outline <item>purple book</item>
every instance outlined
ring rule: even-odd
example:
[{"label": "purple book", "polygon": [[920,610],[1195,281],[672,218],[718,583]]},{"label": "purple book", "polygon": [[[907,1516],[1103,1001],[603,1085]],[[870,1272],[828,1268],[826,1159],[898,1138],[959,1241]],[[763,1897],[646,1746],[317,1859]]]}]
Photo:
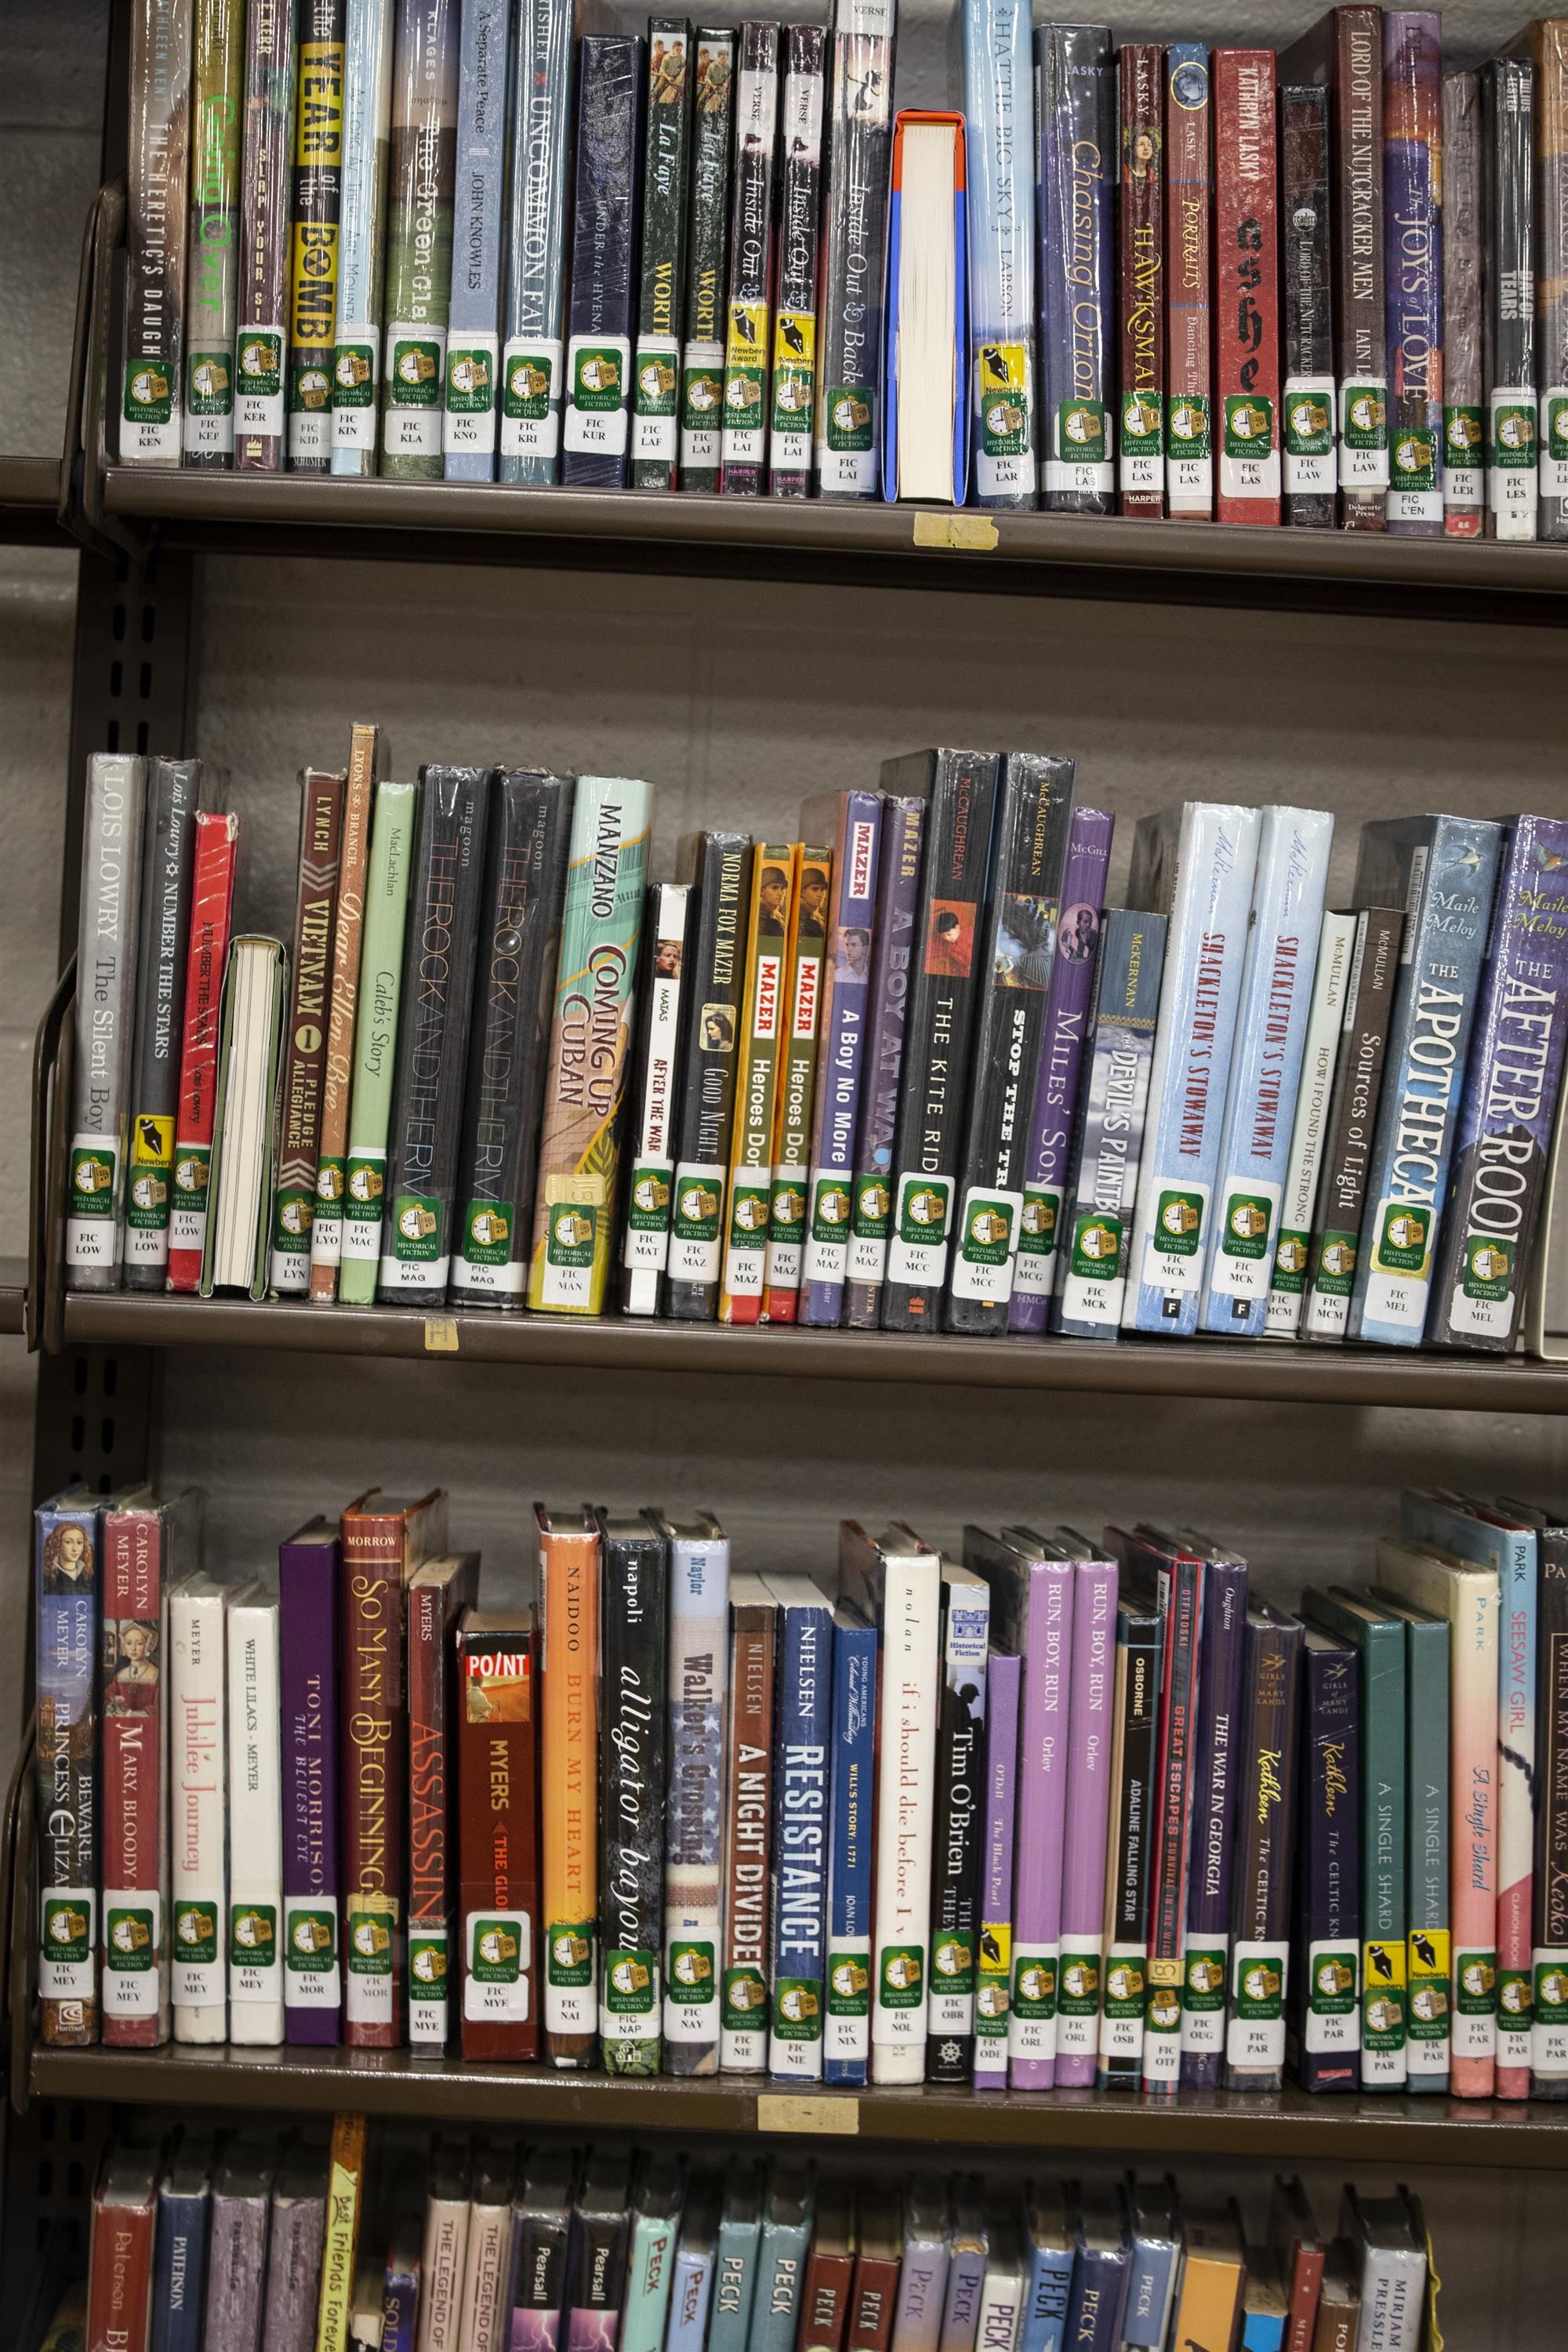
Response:
[{"label": "purple book", "polygon": [[294,2045],[333,2046],[341,2040],[342,2009],[337,1806],[337,1594],[340,1543],[336,1523],[318,1517],[279,1547],[279,1615],[286,2042]]},{"label": "purple book", "polygon": [[1115,1672],[1119,1566],[1069,1530],[1062,1529],[1062,1546],[1077,1558],[1073,1617],[1065,1834],[1063,1850],[1056,2087],[1094,2087],[1098,2054]]},{"label": "purple book", "polygon": [[1008,1326],[1013,1333],[1044,1332],[1057,1271],[1058,1243],[1077,1106],[1085,1034],[1091,998],[1115,817],[1090,807],[1074,811],[1035,1092],[1031,1146],[1027,1162],[1017,1262]]},{"label": "purple book", "polygon": [[986,1737],[981,1922],[976,1985],[973,2083],[976,2089],[1005,2090],[1007,2084],[1016,1795],[1022,1662],[1019,1654],[991,1649],[986,1675]]},{"label": "purple book", "polygon": [[1444,536],[1443,464],[1444,427],[1441,169],[1443,51],[1441,13],[1388,9],[1383,19],[1384,283],[1389,384],[1387,529],[1392,535]]},{"label": "purple book", "polygon": [[849,790],[802,808],[802,833],[806,842],[834,841],[833,893],[827,950],[829,976],[820,1018],[816,1090],[813,1118],[810,1199],[799,1320],[805,1325],[836,1328],[841,1319],[847,1267],[862,1074],[870,988],[879,845],[884,814],[880,793]]},{"label": "purple book", "polygon": [[414,2352],[421,2284],[422,2232],[418,2221],[407,2216],[399,2222],[388,2252],[384,2277],[381,2352]]},{"label": "purple book", "polygon": [[1219,2088],[1224,2053],[1237,1762],[1236,1747],[1242,1687],[1249,1574],[1246,1562],[1184,1529],[1184,1538],[1209,1562],[1204,1588],[1197,1680],[1198,1695],[1193,1759],[1193,1808],[1184,1937],[1180,2079],[1184,2087]]},{"label": "purple book", "polygon": [[863,1063],[860,1132],[856,1152],[852,1232],[848,1255],[846,1323],[853,1328],[878,1328],[891,1213],[891,1163],[896,1132],[907,1004],[920,895],[927,802],[922,797],[884,794],[871,993],[872,1028],[868,1055]]},{"label": "purple book", "polygon": [[1055,2083],[1058,1970],[1075,1564],[1055,1545],[1042,1545],[1022,1529],[1005,1530],[999,1540],[973,1527],[964,1530],[964,1563],[986,1578],[992,1592],[993,1626],[998,1644],[1019,1654],[1023,1662],[1012,1951],[1013,1972],[1009,2030],[1009,2080],[1012,2089],[1051,2089]]},{"label": "purple book", "polygon": [[971,2176],[956,2183],[952,2216],[953,2222],[938,2352],[974,2352],[985,2280],[987,2244],[986,2208],[979,2176]]}]

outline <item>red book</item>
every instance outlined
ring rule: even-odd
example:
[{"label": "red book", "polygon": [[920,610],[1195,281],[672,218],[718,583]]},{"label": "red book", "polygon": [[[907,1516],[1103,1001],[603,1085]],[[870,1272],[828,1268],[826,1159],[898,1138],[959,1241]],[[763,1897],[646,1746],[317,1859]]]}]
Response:
[{"label": "red book", "polygon": [[824,2182],[818,2196],[816,2222],[801,2298],[796,2352],[843,2352],[853,2292],[856,2242],[851,2191],[846,2183]]},{"label": "red book", "polygon": [[445,1549],[446,1495],[437,1489],[416,1502],[399,1502],[372,1490],[347,1508],[342,1518],[342,1671],[340,1696],[345,2042],[349,2047],[392,2048],[402,2042],[405,1872],[405,1794],[406,1784],[405,1683],[405,1584],[410,1574],[426,1558]]},{"label": "red book", "polygon": [[235,814],[201,813],[195,817],[195,843],[184,1005],[184,1022],[170,1216],[167,1286],[171,1291],[194,1293],[199,1288],[205,1246],[209,1178],[214,1132],[221,1000],[230,935],[238,821]]},{"label": "red book", "polygon": [[1312,2352],[1325,2262],[1325,2250],[1300,2179],[1291,2176],[1276,2179],[1269,2211],[1268,2242],[1279,2263],[1287,2294],[1287,2315],[1282,2352]]},{"label": "red book", "polygon": [[456,1787],[455,1636],[458,1620],[478,1599],[479,1555],[469,1553],[428,1560],[413,1571],[407,1586],[407,1658],[409,1774],[408,1980],[410,2046],[445,2050],[449,2033],[450,1934],[457,1856],[452,1811]]},{"label": "red book", "polygon": [[770,1911],[769,1877],[776,1606],[760,1578],[738,1576],[731,1578],[728,1770],[724,1794],[723,1877],[725,1886],[721,2071],[760,2072],[766,2068]]},{"label": "red book", "polygon": [[862,2190],[858,2208],[858,2245],[847,2333],[847,2352],[889,2352],[900,2284],[902,2246],[902,2216],[900,2197],[889,2189]]},{"label": "red book", "polygon": [[86,2342],[86,2352],[145,2352],[149,2338],[151,2294],[157,2207],[159,2160],[156,2152],[129,2147],[112,2151],[106,2159],[93,2198]]},{"label": "red book", "polygon": [[461,2048],[464,2060],[534,2061],[541,2054],[535,1952],[539,1918],[536,1832],[535,1629],[532,1611],[504,1613],[469,1611],[461,1622],[457,1643],[461,1974]]},{"label": "red book", "polygon": [[1215,49],[1213,54],[1215,137],[1215,432],[1219,456],[1217,516],[1222,522],[1278,526],[1281,521],[1279,299],[1279,286],[1275,54],[1265,50]]},{"label": "red book", "polygon": [[1163,51],[1158,45],[1123,44],[1119,52],[1121,139],[1119,224],[1121,407],[1119,448],[1119,510],[1122,515],[1163,517],[1165,499],[1165,403],[1163,148],[1162,91]]}]

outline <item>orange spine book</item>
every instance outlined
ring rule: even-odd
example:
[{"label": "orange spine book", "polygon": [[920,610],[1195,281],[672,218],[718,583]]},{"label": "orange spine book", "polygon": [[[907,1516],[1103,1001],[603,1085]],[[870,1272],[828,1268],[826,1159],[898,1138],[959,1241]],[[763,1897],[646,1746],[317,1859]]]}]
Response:
[{"label": "orange spine book", "polygon": [[462,2054],[466,2061],[533,2062],[540,2054],[535,1955],[539,1915],[536,1835],[536,1640],[532,1611],[501,1614],[468,1610],[458,1626],[457,1716],[459,1844]]},{"label": "orange spine book", "polygon": [[586,1508],[558,1514],[536,1505],[540,1548],[542,1715],[541,1806],[542,1836],[543,2048],[546,2061],[562,2069],[585,2069],[595,2063],[598,2002],[597,1860],[598,1685],[600,1635],[600,1539],[596,1521]]}]

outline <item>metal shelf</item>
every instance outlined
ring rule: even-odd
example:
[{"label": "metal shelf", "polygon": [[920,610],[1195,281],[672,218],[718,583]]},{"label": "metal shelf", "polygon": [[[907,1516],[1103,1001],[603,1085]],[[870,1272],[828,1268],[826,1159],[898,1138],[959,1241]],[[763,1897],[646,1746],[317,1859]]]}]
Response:
[{"label": "metal shelf", "polygon": [[1145,2151],[1159,2158],[1198,2153],[1232,2160],[1253,2158],[1568,2169],[1568,2108],[1424,2099],[1189,2093],[1163,2101],[1084,2093],[985,2095],[933,2088],[781,2094],[741,2078],[639,2081],[556,2073],[539,2066],[483,2066],[404,2053],[167,2047],[156,2053],[33,2050],[29,2083],[38,2096],[125,2103],[323,2113],[344,2109],[374,2116],[558,2126],[578,2132],[810,2136],[819,2147],[851,2139],[885,2145],[989,2147],[1004,2150]]},{"label": "metal shelf", "polygon": [[1028,594],[1069,594],[1390,614],[1568,626],[1568,546],[1419,541],[1368,534],[820,502],[233,474],[109,466],[100,482],[104,515],[158,529],[164,544],[193,550],[501,562]]},{"label": "metal shelf", "polygon": [[26,1261],[17,1258],[0,1258],[0,1335],[20,1334],[26,1330]]},{"label": "metal shelf", "polygon": [[0,544],[74,544],[59,526],[58,518],[61,468],[57,457],[0,457]]},{"label": "metal shelf", "polygon": [[125,1346],[200,1346],[621,1370],[784,1377],[1184,1397],[1543,1413],[1568,1413],[1568,1369],[1521,1358],[1491,1359],[1374,1349],[1225,1341],[968,1339],[779,1327],[739,1328],[616,1318],[584,1318],[309,1305],[286,1302],[68,1292],[63,1300],[65,1341]]}]

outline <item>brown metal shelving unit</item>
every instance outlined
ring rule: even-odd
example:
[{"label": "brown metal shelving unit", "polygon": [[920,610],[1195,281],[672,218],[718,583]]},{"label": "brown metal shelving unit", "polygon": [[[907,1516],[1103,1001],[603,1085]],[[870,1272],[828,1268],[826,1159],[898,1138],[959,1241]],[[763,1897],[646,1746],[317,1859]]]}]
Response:
[{"label": "brown metal shelving unit", "polygon": [[58,458],[35,457],[0,457],[0,545],[73,545],[59,520],[61,466]]}]

